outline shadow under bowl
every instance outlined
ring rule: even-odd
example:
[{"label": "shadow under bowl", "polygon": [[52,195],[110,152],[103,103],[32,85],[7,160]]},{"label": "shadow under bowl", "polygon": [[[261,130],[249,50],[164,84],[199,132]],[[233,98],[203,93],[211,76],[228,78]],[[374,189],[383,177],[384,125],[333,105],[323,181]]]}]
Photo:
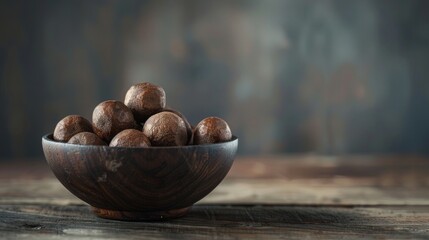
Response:
[{"label": "shadow under bowl", "polygon": [[238,140],[235,136],[231,141],[213,144],[167,147],[132,148],[80,145],[57,142],[53,140],[51,133],[42,137],[42,144],[45,157],[51,169],[60,182],[73,194],[90,205],[96,215],[103,218],[134,221],[145,220],[159,220],[179,217],[185,215],[193,204],[207,195],[224,179],[231,167],[235,157],[238,145]]}]

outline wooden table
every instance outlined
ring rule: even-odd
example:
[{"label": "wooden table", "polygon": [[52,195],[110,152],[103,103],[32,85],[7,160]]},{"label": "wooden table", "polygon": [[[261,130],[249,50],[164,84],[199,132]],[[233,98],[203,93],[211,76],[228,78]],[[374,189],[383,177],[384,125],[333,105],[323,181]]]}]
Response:
[{"label": "wooden table", "polygon": [[3,162],[0,166],[0,239],[18,238],[39,239],[190,239],[343,239],[402,239],[406,238],[419,239],[429,239],[429,158],[401,156],[365,157],[359,156],[337,157],[301,156],[260,157],[239,157],[228,176],[215,191],[195,205],[189,215],[183,218],[162,222],[125,222],[101,219],[94,216],[87,205],[69,193],[53,176],[47,166],[42,160],[34,162]]}]

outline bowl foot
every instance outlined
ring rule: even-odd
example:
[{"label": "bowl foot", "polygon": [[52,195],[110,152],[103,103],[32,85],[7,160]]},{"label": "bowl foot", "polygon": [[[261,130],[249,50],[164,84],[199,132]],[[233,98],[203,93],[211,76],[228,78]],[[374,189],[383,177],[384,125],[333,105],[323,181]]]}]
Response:
[{"label": "bowl foot", "polygon": [[162,211],[163,210],[157,211],[141,211],[143,212],[135,211],[121,211],[105,209],[97,208],[92,206],[92,210],[98,217],[108,219],[127,221],[147,221],[162,220],[166,220],[181,217],[187,214],[191,208],[191,207],[182,208],[178,209],[174,209]]}]

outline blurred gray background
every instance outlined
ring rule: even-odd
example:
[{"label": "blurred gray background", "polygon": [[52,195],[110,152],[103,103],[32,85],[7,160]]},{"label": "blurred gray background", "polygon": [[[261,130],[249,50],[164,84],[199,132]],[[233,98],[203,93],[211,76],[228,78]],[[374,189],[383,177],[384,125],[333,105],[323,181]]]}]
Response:
[{"label": "blurred gray background", "polygon": [[429,0],[334,0],[160,1],[120,0],[92,1],[77,0],[73,1],[41,0],[35,1],[0,0],[0,159],[35,158],[42,156],[41,136],[53,130],[57,121],[68,114],[80,114],[90,119],[93,108],[101,101],[109,99],[123,100],[126,90],[134,83],[148,81],[161,85],[166,91],[168,105],[184,113],[193,125],[206,116],[216,115],[225,119],[240,139],[240,154],[275,154],[305,152],[320,154],[429,153]]}]

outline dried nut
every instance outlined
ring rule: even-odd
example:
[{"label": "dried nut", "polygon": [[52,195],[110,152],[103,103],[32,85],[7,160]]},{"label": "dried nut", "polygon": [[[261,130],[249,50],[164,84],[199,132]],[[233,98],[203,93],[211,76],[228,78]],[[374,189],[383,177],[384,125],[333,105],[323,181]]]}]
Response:
[{"label": "dried nut", "polygon": [[70,138],[78,133],[83,132],[92,132],[92,126],[90,122],[88,120],[81,116],[77,115],[69,115],[64,118],[60,121],[58,123],[55,128],[53,135],[54,140],[62,142],[67,142]]},{"label": "dried nut", "polygon": [[107,145],[102,139],[95,134],[91,132],[82,132],[73,136],[73,137],[67,142],[72,144],[87,145]]},{"label": "dried nut", "polygon": [[147,147],[151,146],[149,139],[145,136],[143,132],[138,130],[132,129],[126,129],[117,134],[111,141],[109,146],[114,147]]},{"label": "dried nut", "polygon": [[206,144],[224,142],[231,140],[232,134],[230,129],[227,123],[223,119],[215,117],[209,117],[204,119],[195,127],[193,140],[194,144]]},{"label": "dried nut", "polygon": [[143,130],[144,134],[148,137],[150,141],[153,146],[179,146],[186,145],[188,139],[186,127],[185,123],[182,118],[175,114],[170,112],[162,112],[154,115],[149,118],[144,125]]},{"label": "dried nut", "polygon": [[94,131],[97,135],[105,141],[108,142],[117,134],[123,130],[135,128],[137,125],[135,121],[131,110],[126,106],[122,102],[113,100],[109,100],[103,102],[96,106],[93,112],[92,119],[93,123]]},{"label": "dried nut", "polygon": [[188,140],[187,143],[188,145],[192,144],[192,137],[193,133],[192,132],[192,128],[186,117],[181,113],[180,112],[173,109],[167,108],[166,108],[162,111],[165,112],[171,112],[177,115],[182,118],[185,123],[186,127]]},{"label": "dried nut", "polygon": [[135,85],[134,85],[128,90],[126,94],[124,103],[131,109],[135,117],[138,122],[144,122],[152,115],[158,113],[162,111],[166,104],[166,97],[164,89],[158,86],[151,83],[140,83]]}]

